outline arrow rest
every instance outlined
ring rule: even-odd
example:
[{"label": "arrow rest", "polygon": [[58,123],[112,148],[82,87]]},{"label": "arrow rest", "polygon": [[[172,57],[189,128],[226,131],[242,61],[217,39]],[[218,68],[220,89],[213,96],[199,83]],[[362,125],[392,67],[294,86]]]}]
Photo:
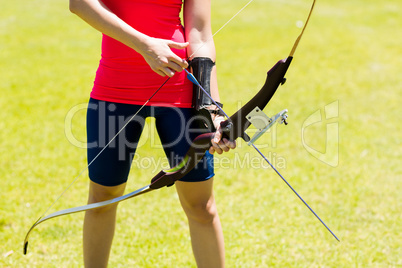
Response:
[{"label": "arrow rest", "polygon": [[258,129],[257,131],[247,144],[251,145],[267,131],[276,123],[282,124],[283,122],[286,126],[288,123],[287,124],[288,113],[287,115],[288,110],[286,109],[283,110],[272,117],[271,118],[266,115],[259,107],[255,107],[246,117],[246,118],[252,125]]}]

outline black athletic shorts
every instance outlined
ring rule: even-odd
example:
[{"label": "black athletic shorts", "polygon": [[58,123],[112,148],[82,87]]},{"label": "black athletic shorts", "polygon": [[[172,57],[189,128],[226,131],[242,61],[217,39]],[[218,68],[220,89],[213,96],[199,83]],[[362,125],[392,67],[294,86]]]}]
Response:
[{"label": "black athletic shorts", "polygon": [[[126,182],[133,160],[137,168],[153,170],[149,163],[164,163],[156,159],[149,150],[142,152],[142,157],[148,157],[143,161],[134,157],[137,148],[142,146],[138,144],[147,117],[154,117],[156,129],[159,136],[170,167],[177,165],[185,155],[193,139],[201,133],[193,125],[194,110],[189,108],[163,107],[144,106],[136,116],[131,118],[142,107],[137,105],[100,101],[91,98],[88,105],[87,114],[87,153],[89,176],[92,181],[105,186],[115,186]],[[208,180],[214,176],[213,155],[207,151],[204,157],[195,168],[183,177],[181,181],[194,182]],[[153,128],[148,128],[149,133],[148,137],[152,138]],[[122,127],[123,129],[113,140],[113,138]],[[159,170],[153,174],[148,174],[151,179]],[[159,147],[151,144],[151,147]]]}]

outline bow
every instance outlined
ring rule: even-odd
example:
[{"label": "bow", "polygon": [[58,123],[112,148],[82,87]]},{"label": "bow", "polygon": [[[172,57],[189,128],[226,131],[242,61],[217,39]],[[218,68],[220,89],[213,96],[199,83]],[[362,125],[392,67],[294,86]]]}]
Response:
[{"label": "bow", "polygon": [[[317,218],[335,238],[339,241],[337,237],[302,198],[283,177],[253,143],[257,138],[271,127],[277,122],[286,124],[287,110],[284,110],[271,118],[267,118],[267,123],[252,139],[244,131],[252,124],[257,126],[255,122],[255,117],[261,117],[261,112],[272,98],[279,86],[285,83],[285,75],[290,65],[297,47],[308,23],[315,5],[315,0],[314,0],[305,24],[300,34],[297,38],[288,57],[277,62],[267,73],[267,77],[264,84],[254,97],[250,100],[238,111],[221,123],[221,128],[224,136],[231,140],[235,140],[240,137],[254,147],[264,159]],[[153,177],[150,184],[125,195],[113,199],[58,211],[38,219],[32,226],[27,233],[24,242],[24,254],[27,253],[29,235],[36,226],[43,222],[56,217],[98,208],[117,203],[163,187],[172,185],[194,168],[197,163],[201,160],[205,153],[211,145],[214,134],[213,132],[206,132],[197,136],[192,142],[188,151],[179,164],[172,168],[167,170],[163,170]],[[192,74],[186,70],[188,79],[198,86],[208,95]],[[145,103],[142,107],[144,107],[169,79],[169,77],[153,94]],[[125,126],[120,130],[105,147],[107,147],[119,133],[123,130]],[[220,106],[209,96],[216,106],[226,115]],[[251,0],[246,5],[250,4]]]}]

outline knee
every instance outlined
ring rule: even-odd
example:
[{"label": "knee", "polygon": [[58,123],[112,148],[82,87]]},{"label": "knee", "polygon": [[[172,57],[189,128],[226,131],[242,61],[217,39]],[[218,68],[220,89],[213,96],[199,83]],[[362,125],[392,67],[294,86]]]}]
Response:
[{"label": "knee", "polygon": [[[106,186],[102,186],[98,184],[91,182],[89,190],[88,203],[88,204],[100,202],[113,199],[118,197],[122,195],[124,193],[125,185],[114,186],[110,187]],[[102,213],[107,211],[114,210],[117,208],[117,204],[107,206],[103,207],[92,210],[94,213]]]},{"label": "knee", "polygon": [[182,204],[185,212],[189,220],[190,221],[194,221],[198,223],[204,224],[208,224],[212,223],[218,214],[217,211],[216,205],[214,200],[213,198],[211,199],[206,201],[202,201],[190,203]]}]

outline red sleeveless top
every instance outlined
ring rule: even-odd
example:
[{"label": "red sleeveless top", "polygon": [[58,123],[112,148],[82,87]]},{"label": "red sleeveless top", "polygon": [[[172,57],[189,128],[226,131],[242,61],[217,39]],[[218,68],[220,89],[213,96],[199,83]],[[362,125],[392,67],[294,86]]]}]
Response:
[{"label": "red sleeveless top", "polygon": [[[155,73],[149,66],[141,55],[132,49],[106,35],[103,35],[102,42],[102,54],[91,94],[92,98],[100,100],[140,105],[143,105],[151,96],[165,81],[168,77],[163,77]],[[104,4],[119,17],[135,29],[143,33],[152,37],[172,40],[178,42],[185,42],[184,31],[179,15],[182,7],[182,0],[145,0],[141,1],[133,0],[103,0]],[[158,106],[173,106],[183,108],[187,108],[191,107],[192,97],[192,83],[187,79],[184,71],[174,75],[151,100],[147,105]],[[182,58],[186,58],[186,50],[171,49],[173,52]]]}]

